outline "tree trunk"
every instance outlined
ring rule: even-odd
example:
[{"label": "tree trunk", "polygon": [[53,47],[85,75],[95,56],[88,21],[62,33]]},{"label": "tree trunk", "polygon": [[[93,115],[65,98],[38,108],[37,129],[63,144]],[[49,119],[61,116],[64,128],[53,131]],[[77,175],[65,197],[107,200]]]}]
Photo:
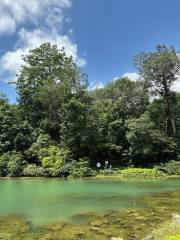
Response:
[{"label": "tree trunk", "polygon": [[169,94],[165,96],[165,97],[167,108],[168,117],[170,121],[172,127],[173,135],[176,135],[176,127],[174,114],[172,109],[170,99]]}]

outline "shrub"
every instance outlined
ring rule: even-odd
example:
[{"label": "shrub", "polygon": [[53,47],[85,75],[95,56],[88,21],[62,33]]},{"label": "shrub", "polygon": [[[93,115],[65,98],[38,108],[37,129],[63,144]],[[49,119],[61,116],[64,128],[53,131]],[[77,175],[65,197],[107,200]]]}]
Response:
[{"label": "shrub", "polygon": [[23,172],[24,163],[25,163],[22,158],[22,155],[20,153],[16,153],[15,152],[7,154],[7,161],[8,159],[7,167],[7,171],[8,175],[13,177],[20,176],[21,176],[22,170]]},{"label": "shrub", "polygon": [[53,169],[56,170],[60,168],[64,163],[69,161],[70,159],[70,151],[67,149],[63,148],[59,148],[56,146],[51,146],[48,148],[43,148],[41,151],[41,160],[43,168],[45,168],[53,170]]},{"label": "shrub", "polygon": [[74,163],[74,165],[72,169],[71,168],[70,177],[76,178],[85,177],[95,176],[93,175],[95,175],[95,171],[92,170],[89,166],[90,159],[86,157],[82,157],[84,158],[79,158],[79,161]]},{"label": "shrub", "polygon": [[44,167],[39,167],[34,164],[29,164],[31,165],[27,165],[24,169],[22,173],[23,176],[30,177],[38,177],[49,176],[50,174],[48,170],[43,168]]},{"label": "shrub", "polygon": [[22,155],[20,153],[14,152],[6,152],[8,153],[4,153],[1,157],[0,155],[0,176],[3,177],[8,175],[9,176],[21,176],[22,171],[25,163],[25,161],[23,161]]},{"label": "shrub", "polygon": [[67,177],[69,176],[71,172],[74,167],[74,163],[75,165],[74,161],[67,163],[63,165],[63,166],[58,169],[54,171],[54,176],[63,177]]},{"label": "shrub", "polygon": [[7,155],[8,154],[2,154],[4,155],[0,156],[0,177],[3,177],[7,175],[7,167],[8,159],[9,159]]},{"label": "shrub", "polygon": [[162,155],[162,153],[166,154],[173,154],[175,150],[176,152],[177,145],[175,141],[172,137],[167,137],[163,132],[156,128],[155,124],[152,121],[150,117],[148,112],[143,113],[139,118],[132,118],[128,120],[127,121],[126,125],[127,123],[128,130],[126,134],[127,139],[130,146],[130,154],[134,164],[138,164],[139,160],[137,159],[141,158],[143,161],[145,165],[147,161],[147,159],[152,159],[157,156]]},{"label": "shrub", "polygon": [[104,175],[105,176],[117,175],[118,174],[117,170],[113,169],[103,169],[105,170],[100,170],[100,174]]},{"label": "shrub", "polygon": [[149,179],[158,178],[162,178],[166,176],[166,174],[162,172],[155,168],[151,169],[141,168],[127,168],[129,169],[119,170],[119,174],[120,173],[122,177],[126,178],[139,179]]},{"label": "shrub", "polygon": [[166,163],[158,165],[156,168],[161,171],[169,175],[180,175],[180,161],[176,161],[172,160],[173,161],[170,161]]},{"label": "shrub", "polygon": [[78,178],[82,177],[86,177],[95,176],[96,173],[89,167],[89,159],[85,158],[80,158],[78,162],[76,161],[72,161],[68,163],[63,165],[62,167],[57,170],[55,174],[56,176],[67,177]]},{"label": "shrub", "polygon": [[70,173],[70,177],[74,178],[78,178],[85,177],[95,176],[95,170],[94,172],[91,168],[87,167],[79,167],[78,162],[74,167]]}]

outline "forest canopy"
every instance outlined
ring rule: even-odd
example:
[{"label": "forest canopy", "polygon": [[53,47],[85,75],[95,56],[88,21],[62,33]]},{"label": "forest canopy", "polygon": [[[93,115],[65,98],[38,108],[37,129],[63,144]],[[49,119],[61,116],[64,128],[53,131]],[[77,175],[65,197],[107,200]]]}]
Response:
[{"label": "forest canopy", "polygon": [[[56,45],[46,43],[35,49],[30,50],[28,55],[23,56],[24,64],[21,68],[15,83],[18,95],[17,104],[10,104],[5,95],[1,93],[0,100],[0,176],[92,176],[98,162],[103,166],[106,162],[114,168],[133,166],[140,167],[151,167],[158,164],[162,164],[172,160],[178,160],[180,155],[180,93],[173,92],[171,88],[180,72],[180,60],[174,48],[162,45],[158,46],[154,52],[138,54],[134,60],[140,77],[136,82],[124,77],[108,83],[104,88],[89,90],[87,75],[77,66],[72,57],[67,57],[63,49],[58,49]],[[154,95],[159,97],[153,98]]]}]

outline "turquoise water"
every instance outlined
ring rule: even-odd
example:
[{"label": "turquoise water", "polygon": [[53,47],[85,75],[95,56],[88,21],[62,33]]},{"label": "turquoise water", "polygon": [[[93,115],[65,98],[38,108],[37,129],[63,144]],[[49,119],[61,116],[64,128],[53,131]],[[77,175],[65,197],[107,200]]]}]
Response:
[{"label": "turquoise water", "polygon": [[144,197],[150,196],[161,193],[166,197],[168,205],[168,198],[170,192],[180,192],[180,180],[176,180],[137,182],[126,182],[112,179],[102,180],[91,179],[83,180],[72,180],[50,179],[36,179],[0,179],[0,216],[16,215],[36,225],[42,225],[59,221],[74,222],[74,215],[85,214],[89,212],[105,213],[111,211],[115,211],[131,209],[148,208],[147,203],[138,200]]}]

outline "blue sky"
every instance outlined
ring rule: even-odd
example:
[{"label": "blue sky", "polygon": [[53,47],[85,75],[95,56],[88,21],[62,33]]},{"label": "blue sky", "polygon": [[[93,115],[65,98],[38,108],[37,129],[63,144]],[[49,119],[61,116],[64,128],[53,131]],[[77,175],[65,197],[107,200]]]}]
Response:
[{"label": "blue sky", "polygon": [[[135,70],[132,63],[134,55],[141,51],[152,51],[158,43],[161,43],[175,46],[177,50],[180,50],[180,1],[178,0],[89,0],[31,0],[27,1],[21,0],[11,1],[1,0],[0,11],[0,90],[4,91],[8,96],[11,102],[15,102],[16,94],[15,90],[12,85],[7,84],[8,81],[15,80],[15,75],[22,64],[21,55],[28,52],[29,49],[37,46],[46,41],[58,44],[58,48],[64,46],[68,55],[73,55],[75,60],[89,75],[90,87],[101,86],[117,77],[125,75],[129,76],[133,79],[136,77]],[[176,83],[175,89],[180,91],[180,84]]]}]

